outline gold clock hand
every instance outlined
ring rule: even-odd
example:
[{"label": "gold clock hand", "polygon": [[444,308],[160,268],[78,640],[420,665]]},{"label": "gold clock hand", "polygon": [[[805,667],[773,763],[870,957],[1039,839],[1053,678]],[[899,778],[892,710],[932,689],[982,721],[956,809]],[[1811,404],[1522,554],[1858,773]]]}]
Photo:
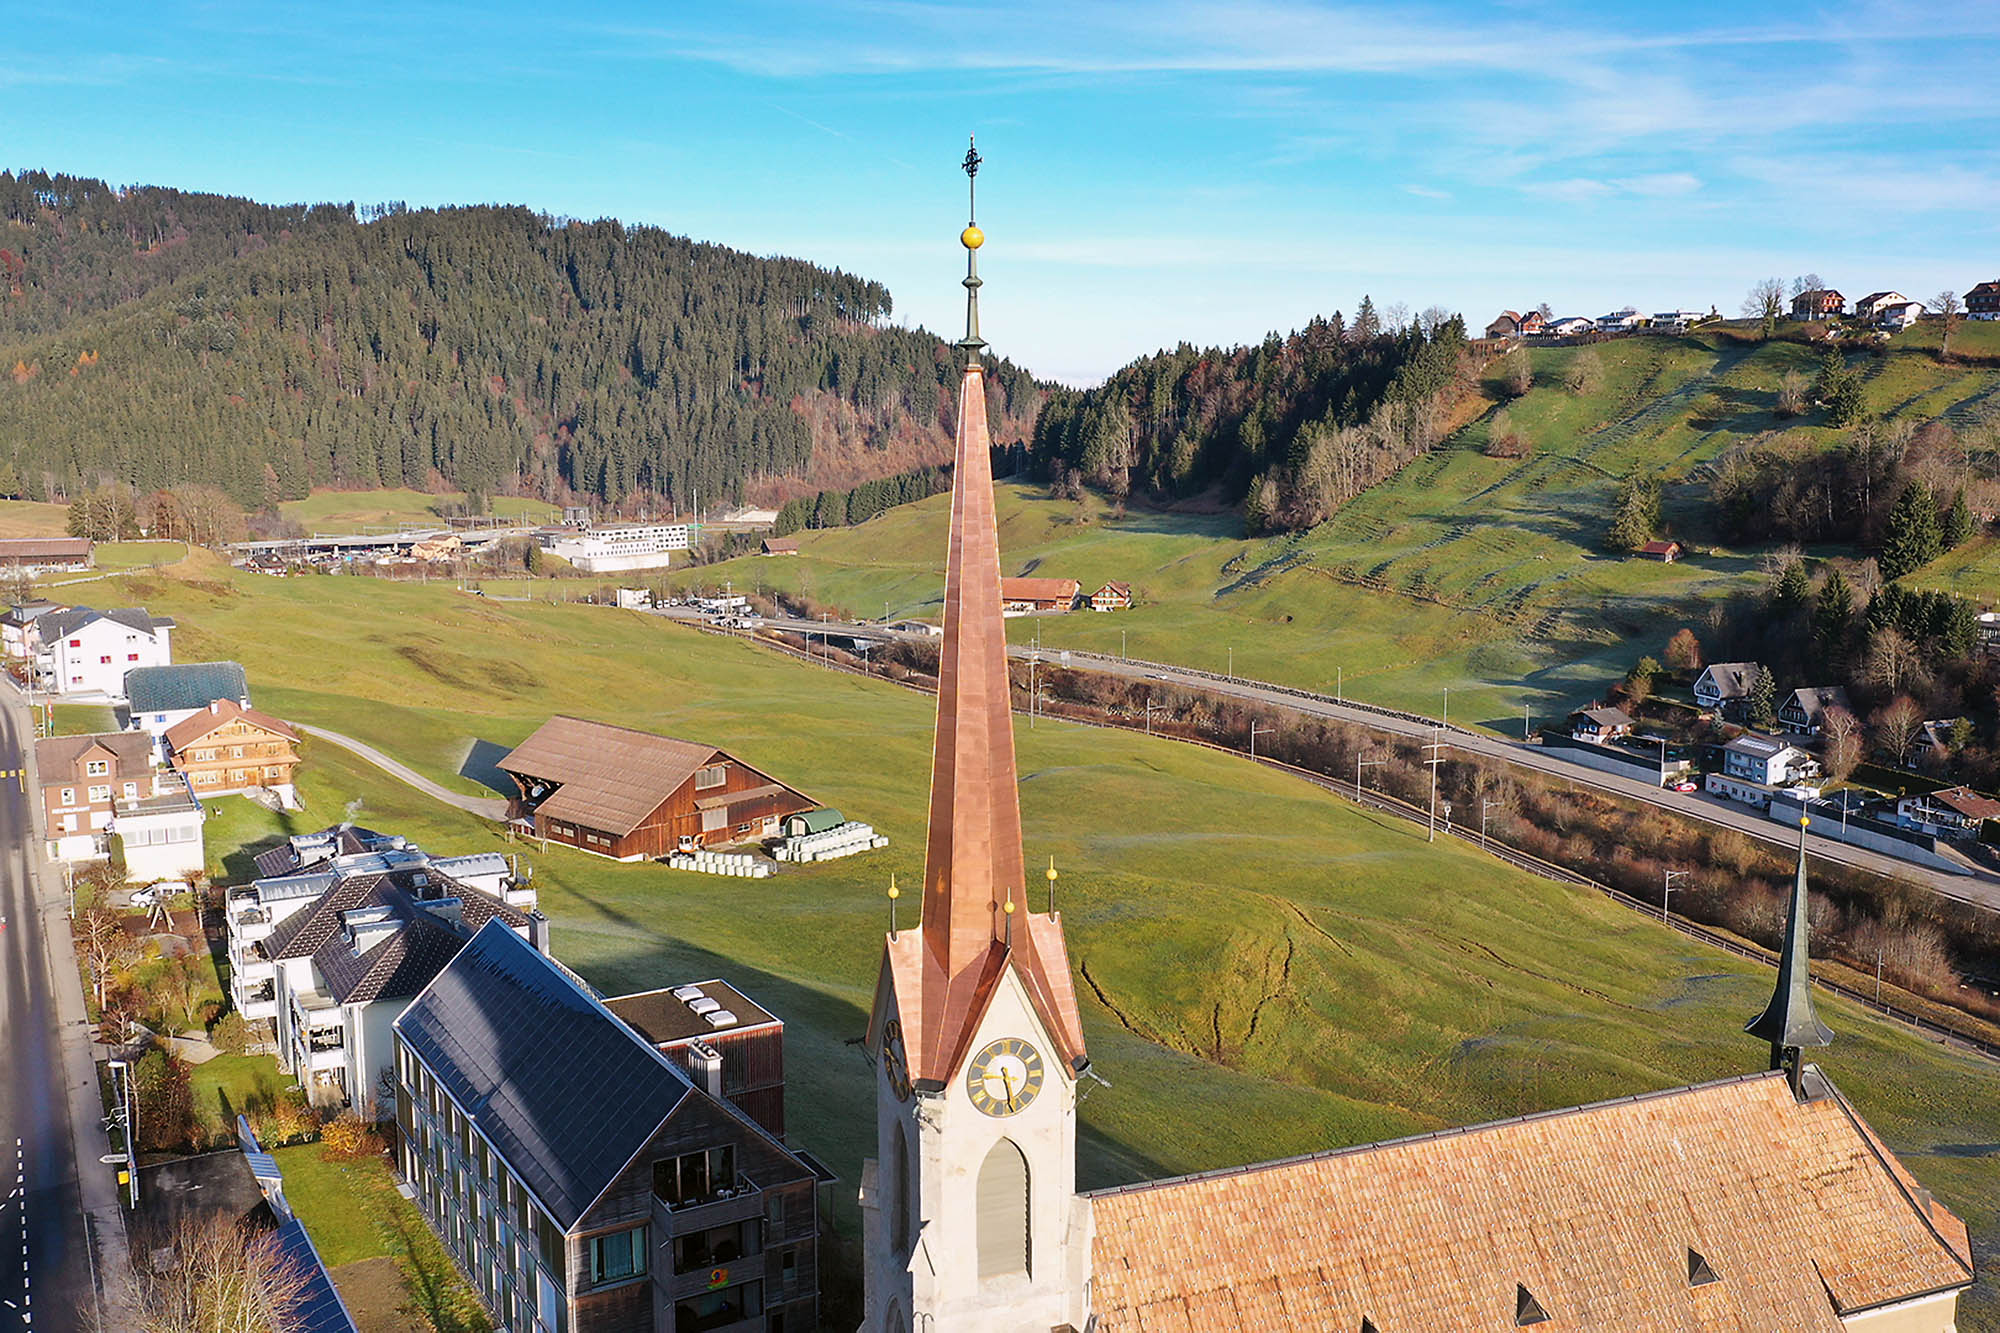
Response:
[{"label": "gold clock hand", "polygon": [[1006,1092],[1007,1105],[1010,1110],[1016,1109],[1015,1104],[1015,1097],[1011,1075],[1004,1066],[1000,1072]]}]

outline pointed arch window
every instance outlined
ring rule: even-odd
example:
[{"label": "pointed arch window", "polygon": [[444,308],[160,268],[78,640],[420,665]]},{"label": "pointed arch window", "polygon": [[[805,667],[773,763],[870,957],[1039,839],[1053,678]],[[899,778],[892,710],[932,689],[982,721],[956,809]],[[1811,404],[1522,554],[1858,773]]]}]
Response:
[{"label": "pointed arch window", "polygon": [[904,1125],[900,1121],[895,1125],[893,1158],[892,1247],[898,1257],[907,1254],[910,1246],[913,1183],[908,1138]]},{"label": "pointed arch window", "polygon": [[978,1271],[981,1280],[1015,1274],[1031,1274],[1030,1217],[1030,1172],[1024,1153],[1010,1140],[1003,1138],[990,1150],[980,1168],[977,1183],[977,1232]]}]

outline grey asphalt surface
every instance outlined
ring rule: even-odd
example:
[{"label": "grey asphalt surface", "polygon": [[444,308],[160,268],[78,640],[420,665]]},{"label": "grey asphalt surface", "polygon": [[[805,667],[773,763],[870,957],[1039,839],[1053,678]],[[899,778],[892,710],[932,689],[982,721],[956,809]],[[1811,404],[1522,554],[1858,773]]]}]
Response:
[{"label": "grey asphalt surface", "polygon": [[[21,779],[0,778],[0,912],[7,920],[0,934],[0,1020],[6,1036],[5,1076],[0,1078],[0,1191],[8,1191],[0,1213],[0,1331],[86,1328],[86,1311],[95,1311],[94,1264],[79,1183],[77,1137],[72,1131],[69,1064],[65,1057],[50,949],[45,946],[44,913],[52,911],[64,927],[62,903],[43,897],[38,877],[42,859],[31,809]],[[15,706],[0,707],[0,766],[12,772],[24,769],[24,713]]]}]

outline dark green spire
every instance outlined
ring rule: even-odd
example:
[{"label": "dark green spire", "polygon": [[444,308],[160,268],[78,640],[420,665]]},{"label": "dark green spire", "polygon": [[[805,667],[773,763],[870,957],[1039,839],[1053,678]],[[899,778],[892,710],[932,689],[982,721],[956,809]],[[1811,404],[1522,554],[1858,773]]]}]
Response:
[{"label": "dark green spire", "polygon": [[968,176],[968,224],[960,236],[968,254],[968,276],[962,281],[968,292],[966,336],[956,345],[966,352],[966,369],[983,369],[982,355],[987,343],[980,337],[977,298],[982,281],[977,274],[976,259],[978,250],[983,243],[983,233],[976,223],[976,175],[983,160],[977,152],[970,137],[968,151],[961,165]]},{"label": "dark green spire", "polygon": [[1763,1013],[1747,1025],[1744,1031],[1771,1043],[1772,1070],[1786,1069],[1795,1093],[1799,1088],[1802,1048],[1828,1046],[1834,1035],[1816,1016],[1811,995],[1805,832],[1809,819],[1802,814],[1797,868],[1788,918],[1779,960],[1777,982],[1773,997]]}]

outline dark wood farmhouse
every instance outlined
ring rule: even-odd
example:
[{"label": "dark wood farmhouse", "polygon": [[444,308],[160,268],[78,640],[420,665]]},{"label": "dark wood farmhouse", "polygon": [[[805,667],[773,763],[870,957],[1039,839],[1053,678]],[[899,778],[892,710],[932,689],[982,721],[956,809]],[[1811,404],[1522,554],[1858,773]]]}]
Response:
[{"label": "dark wood farmhouse", "polygon": [[783,817],[815,808],[819,803],[713,746],[650,734],[627,728],[560,715],[552,718],[496,765],[513,779],[519,791],[510,801],[509,818],[534,837],[626,861],[663,856],[673,851],[719,846],[777,834]]}]

